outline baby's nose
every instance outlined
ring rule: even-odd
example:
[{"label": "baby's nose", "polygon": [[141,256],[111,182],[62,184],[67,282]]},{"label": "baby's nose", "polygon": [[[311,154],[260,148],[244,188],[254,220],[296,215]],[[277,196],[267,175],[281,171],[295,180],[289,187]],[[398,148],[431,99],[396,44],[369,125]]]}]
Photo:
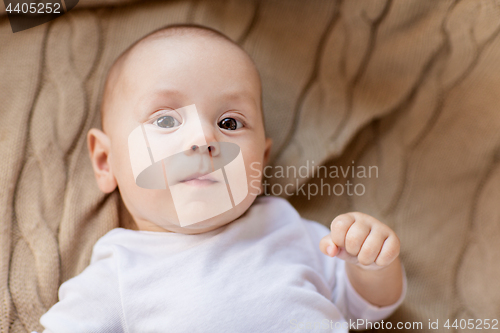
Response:
[{"label": "baby's nose", "polygon": [[220,145],[216,142],[210,142],[210,144],[208,145],[201,146],[201,147],[197,145],[192,145],[191,147],[191,151],[193,152],[206,153],[208,152],[210,155],[215,156],[219,155],[220,151]]}]

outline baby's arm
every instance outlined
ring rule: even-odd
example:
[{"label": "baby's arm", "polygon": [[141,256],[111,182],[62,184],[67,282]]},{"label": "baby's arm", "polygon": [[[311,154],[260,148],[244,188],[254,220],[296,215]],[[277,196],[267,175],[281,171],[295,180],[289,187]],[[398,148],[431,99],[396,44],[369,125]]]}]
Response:
[{"label": "baby's arm", "polygon": [[40,322],[45,329],[40,333],[93,332],[124,332],[124,321],[116,265],[111,246],[95,246],[94,248],[92,263],[80,274],[62,284],[59,290],[59,301],[41,317]]},{"label": "baby's arm", "polygon": [[323,253],[332,257],[336,256],[346,262],[345,267],[348,278],[355,290],[367,301],[374,305],[381,307],[393,304],[401,297],[403,290],[403,276],[401,264],[399,259],[400,243],[398,238],[392,229],[376,219],[368,215],[356,212],[340,215],[331,222],[331,233],[323,238],[320,242],[320,248]]}]

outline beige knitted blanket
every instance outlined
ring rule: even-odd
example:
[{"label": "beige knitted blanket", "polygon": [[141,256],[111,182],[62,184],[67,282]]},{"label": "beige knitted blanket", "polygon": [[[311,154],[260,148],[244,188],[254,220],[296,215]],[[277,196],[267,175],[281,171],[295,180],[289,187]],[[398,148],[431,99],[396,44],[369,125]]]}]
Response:
[{"label": "beige knitted blanket", "polygon": [[[194,22],[217,28],[241,44],[255,60],[262,74],[267,133],[274,141],[270,184],[290,184],[289,199],[303,216],[328,224],[338,213],[357,210],[371,214],[393,227],[402,240],[402,257],[408,277],[408,295],[402,307],[391,317],[391,321],[423,322],[425,332],[429,320],[439,319],[441,333],[446,319],[500,319],[500,36],[500,2],[487,0],[280,0],[199,0],[159,1],[81,0],[74,10],[54,21],[13,34],[3,7],[0,3],[0,333],[42,331],[37,319],[57,301],[58,285],[82,271],[88,265],[93,244],[110,229],[127,223],[128,215],[122,206],[117,192],[104,196],[95,185],[84,138],[90,126],[100,126],[98,109],[104,76],[113,59],[137,38],[167,23]],[[302,175],[276,174],[277,166],[303,168]],[[328,167],[328,177],[318,177],[311,165]],[[327,189],[326,184],[337,192],[312,195],[315,189]],[[357,186],[357,193],[347,194],[347,181]],[[268,193],[286,196],[276,185]],[[362,167],[371,168],[371,175],[358,174]]]}]

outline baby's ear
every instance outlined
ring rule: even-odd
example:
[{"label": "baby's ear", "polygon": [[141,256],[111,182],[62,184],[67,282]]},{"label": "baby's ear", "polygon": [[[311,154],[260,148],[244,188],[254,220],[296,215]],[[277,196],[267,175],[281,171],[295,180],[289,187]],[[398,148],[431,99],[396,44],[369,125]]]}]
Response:
[{"label": "baby's ear", "polygon": [[269,160],[270,153],[272,145],[272,139],[266,137],[265,144],[264,158],[263,162],[264,166],[266,166]]},{"label": "baby's ear", "polygon": [[110,141],[108,136],[103,132],[97,129],[93,128],[89,130],[87,137],[87,141],[89,153],[94,172],[95,177],[99,188],[102,192],[107,193],[114,191],[117,186],[117,182],[111,169],[110,158]]}]

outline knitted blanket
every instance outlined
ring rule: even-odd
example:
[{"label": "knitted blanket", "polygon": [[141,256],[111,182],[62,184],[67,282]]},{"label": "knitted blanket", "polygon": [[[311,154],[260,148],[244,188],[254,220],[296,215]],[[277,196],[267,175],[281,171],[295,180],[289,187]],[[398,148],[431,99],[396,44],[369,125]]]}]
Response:
[{"label": "knitted blanket", "polygon": [[117,191],[105,196],[96,187],[86,145],[86,133],[90,127],[100,127],[99,106],[105,75],[112,61],[130,44],[154,29],[170,23],[193,22],[216,28],[242,45],[254,59],[262,75],[266,130],[274,142],[266,189],[268,194],[286,196],[304,217],[328,224],[339,213],[358,210],[372,215],[394,228],[402,242],[401,256],[408,276],[408,295],[403,305],[389,320],[393,322],[422,322],[425,332],[429,321],[439,320],[439,332],[450,332],[442,326],[447,319],[500,319],[500,121],[500,2],[485,0],[363,0],[352,1],[330,0],[193,0],[163,1],[81,0],[76,7],[56,20],[13,34],[2,3],[0,9],[0,333],[42,331],[37,319],[57,301],[58,285],[81,272],[88,265],[93,244],[108,231],[131,222]]}]

